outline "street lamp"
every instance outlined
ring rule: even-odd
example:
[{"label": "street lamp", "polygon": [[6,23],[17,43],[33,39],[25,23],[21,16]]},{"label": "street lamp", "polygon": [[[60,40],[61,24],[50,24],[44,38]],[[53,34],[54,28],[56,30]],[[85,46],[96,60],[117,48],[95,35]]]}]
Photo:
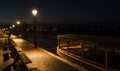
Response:
[{"label": "street lamp", "polygon": [[17,21],[18,26],[20,23],[20,21]]},{"label": "street lamp", "polygon": [[12,29],[11,25],[9,28]]},{"label": "street lamp", "polygon": [[32,13],[35,18],[38,12],[35,8],[33,11],[32,9]]},{"label": "street lamp", "polygon": [[38,12],[35,8],[34,10],[33,8],[32,13],[34,17],[34,39],[35,43],[34,41],[35,48],[37,48],[37,44],[36,31],[36,16]]},{"label": "street lamp", "polygon": [[[20,21],[16,21],[17,25],[20,25],[22,23]],[[17,29],[16,27],[16,31],[19,31],[20,28],[18,27]]]},{"label": "street lamp", "polygon": [[15,26],[16,25],[12,25],[13,29]]}]

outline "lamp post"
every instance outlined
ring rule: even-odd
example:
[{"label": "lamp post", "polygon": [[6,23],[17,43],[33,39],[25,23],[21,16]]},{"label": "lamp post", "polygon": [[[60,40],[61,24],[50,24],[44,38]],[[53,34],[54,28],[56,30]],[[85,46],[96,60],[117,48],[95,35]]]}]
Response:
[{"label": "lamp post", "polygon": [[[16,21],[16,24],[19,25],[22,23],[20,21]],[[19,31],[20,33],[20,27],[19,29],[20,25],[17,29],[16,27],[16,31]]]},{"label": "lamp post", "polygon": [[37,44],[36,31],[36,16],[38,12],[35,8],[33,11],[32,9],[32,13],[34,17],[34,42],[35,48],[37,48]]}]

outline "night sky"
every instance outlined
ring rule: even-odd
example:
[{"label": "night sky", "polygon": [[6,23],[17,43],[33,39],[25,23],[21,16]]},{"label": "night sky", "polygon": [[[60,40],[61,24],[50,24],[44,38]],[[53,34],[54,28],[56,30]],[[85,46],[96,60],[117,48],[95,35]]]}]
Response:
[{"label": "night sky", "polygon": [[37,21],[42,22],[55,22],[76,21],[81,21],[103,22],[120,22],[119,20],[120,18],[120,6],[119,2],[116,2],[112,0],[1,0],[0,3],[0,23],[13,23],[20,19],[20,20],[25,21],[31,23],[33,21],[33,17],[32,16],[31,11],[33,8],[37,8],[39,11],[39,13],[37,17]]}]

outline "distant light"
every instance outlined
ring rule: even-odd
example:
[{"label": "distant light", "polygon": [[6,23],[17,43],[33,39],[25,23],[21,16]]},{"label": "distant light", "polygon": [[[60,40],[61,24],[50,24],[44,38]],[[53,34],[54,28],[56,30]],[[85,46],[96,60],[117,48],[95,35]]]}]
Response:
[{"label": "distant light", "polygon": [[4,28],[3,30],[5,30]]},{"label": "distant light", "polygon": [[19,38],[20,37],[23,35],[19,34]]},{"label": "distant light", "polygon": [[9,28],[4,28],[7,30]]},{"label": "distant light", "polygon": [[17,21],[18,26],[20,23],[20,21]]},{"label": "distant light", "polygon": [[9,28],[12,29],[11,25]]},{"label": "distant light", "polygon": [[32,13],[35,17],[36,16],[38,12],[35,8],[33,11],[32,9]]},{"label": "distant light", "polygon": [[12,25],[12,27],[15,27],[15,25]]}]

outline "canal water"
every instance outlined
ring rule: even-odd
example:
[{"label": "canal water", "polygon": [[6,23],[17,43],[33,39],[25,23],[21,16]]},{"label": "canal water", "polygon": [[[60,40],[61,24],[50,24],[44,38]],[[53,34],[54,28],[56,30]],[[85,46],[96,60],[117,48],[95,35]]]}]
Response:
[{"label": "canal water", "polygon": [[[37,37],[37,44],[38,46],[47,50],[55,54],[56,54],[56,50],[58,43],[57,38],[43,37]],[[23,36],[24,39],[34,44],[34,37],[29,36],[25,37],[27,36]]]}]

